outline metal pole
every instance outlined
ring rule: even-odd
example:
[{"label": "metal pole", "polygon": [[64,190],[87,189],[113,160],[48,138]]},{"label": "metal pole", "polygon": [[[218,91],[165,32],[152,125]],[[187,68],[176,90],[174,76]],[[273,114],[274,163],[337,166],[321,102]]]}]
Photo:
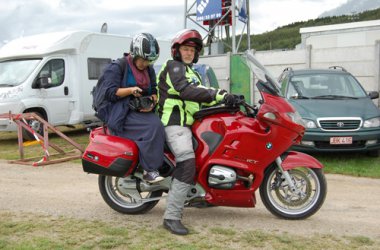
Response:
[{"label": "metal pole", "polygon": [[235,1],[231,1],[231,6],[230,6],[232,13],[232,53],[235,54],[236,52],[236,41],[235,37],[236,33],[235,30],[236,26],[235,13],[235,7],[236,3]]},{"label": "metal pole", "polygon": [[186,0],[184,0],[185,4],[184,2],[184,9],[185,7],[184,12],[184,27],[186,30],[187,24],[187,5],[188,1]]},{"label": "metal pole", "polygon": [[251,44],[250,39],[250,17],[249,4],[249,0],[246,0],[247,14],[247,43],[248,47],[247,45],[248,50],[250,50],[250,42]]}]

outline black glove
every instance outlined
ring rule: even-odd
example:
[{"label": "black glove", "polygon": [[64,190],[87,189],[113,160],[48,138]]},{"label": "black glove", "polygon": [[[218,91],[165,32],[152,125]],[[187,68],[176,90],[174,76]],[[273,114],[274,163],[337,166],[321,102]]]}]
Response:
[{"label": "black glove", "polygon": [[227,93],[228,94],[225,94],[224,98],[224,102],[226,106],[234,106],[235,102],[235,95]]}]

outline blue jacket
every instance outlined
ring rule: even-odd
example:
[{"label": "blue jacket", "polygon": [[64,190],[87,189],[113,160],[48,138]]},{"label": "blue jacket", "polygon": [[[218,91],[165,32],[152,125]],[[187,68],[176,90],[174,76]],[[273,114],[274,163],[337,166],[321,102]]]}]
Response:
[{"label": "blue jacket", "polygon": [[[125,87],[127,76],[128,78],[128,63],[124,59],[125,67],[124,73],[122,67],[118,63],[114,62],[108,65],[105,69],[103,73],[104,81],[104,86],[106,90],[105,97],[109,102],[107,109],[108,116],[107,121],[107,126],[115,131],[120,131],[123,129],[123,125],[127,116],[130,111],[129,103],[130,97],[120,97],[116,95],[117,90],[121,87]],[[151,94],[157,94],[156,83],[156,75],[154,70],[152,66],[149,66],[148,70],[150,79],[151,89]]]}]

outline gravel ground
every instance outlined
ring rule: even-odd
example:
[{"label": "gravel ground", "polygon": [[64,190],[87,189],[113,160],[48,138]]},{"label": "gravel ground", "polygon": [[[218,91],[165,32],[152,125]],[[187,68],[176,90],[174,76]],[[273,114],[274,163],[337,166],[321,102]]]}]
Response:
[{"label": "gravel ground", "polygon": [[[380,239],[380,232],[378,228],[380,221],[379,211],[380,205],[380,179],[358,178],[336,175],[326,175],[328,186],[328,193],[325,203],[317,213],[308,219],[299,221],[289,221],[276,218],[262,205],[257,192],[258,202],[256,208],[243,208],[217,207],[200,209],[196,208],[186,208],[183,222],[195,230],[200,230],[206,225],[214,225],[224,227],[232,227],[237,230],[242,229],[254,230],[258,229],[270,232],[286,232],[299,235],[310,235],[314,233],[352,236],[359,235],[376,239]],[[80,164],[70,163],[63,163],[39,167],[34,167],[25,165],[9,164],[5,160],[0,161],[0,211],[11,211],[15,213],[20,213],[24,212],[85,219],[94,219],[108,221],[115,221],[119,224],[128,225],[128,221],[140,221],[153,227],[160,227],[162,222],[162,216],[164,212],[165,201],[160,201],[157,206],[145,215],[123,215],[109,208],[103,200],[98,190],[97,181],[97,176],[84,173]]]}]

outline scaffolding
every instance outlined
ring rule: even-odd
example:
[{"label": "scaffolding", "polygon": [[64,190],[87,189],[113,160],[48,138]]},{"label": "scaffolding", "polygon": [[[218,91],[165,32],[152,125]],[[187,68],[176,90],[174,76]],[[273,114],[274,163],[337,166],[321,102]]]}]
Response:
[{"label": "scaffolding", "polygon": [[[185,0],[184,28],[187,28],[187,21],[190,21],[195,24],[202,29],[208,34],[202,39],[207,41],[205,43],[209,50],[209,56],[211,53],[211,47],[213,43],[218,43],[222,42],[226,46],[230,48],[233,54],[238,53],[244,32],[246,32],[247,36],[247,49],[250,49],[250,28],[249,5],[249,0],[239,0],[239,5],[245,5],[247,13],[247,19],[242,28],[240,38],[236,45],[236,34],[238,13],[239,9],[237,5],[236,0],[221,0],[222,6],[222,15],[219,19],[207,20],[206,25],[204,25],[204,21],[202,26],[195,18],[196,14],[197,2],[202,2],[202,0]],[[222,31],[224,26],[225,32]],[[230,33],[230,26],[231,28],[231,36]],[[229,41],[231,41],[231,46],[229,42]],[[204,26],[208,26],[207,28]]]},{"label": "scaffolding", "polygon": [[[34,113],[13,114],[9,112],[10,113],[0,114],[0,119],[9,119],[9,122],[14,122],[17,126],[18,146],[20,158],[19,160],[14,160],[8,161],[11,163],[23,164],[26,165],[39,166],[68,161],[81,158],[84,151],[83,147],[68,137],[56,128],[43,119],[41,117]],[[25,130],[32,134],[36,140],[35,142],[40,144],[44,152],[44,155],[39,157],[25,158],[24,151],[24,147],[23,130]],[[53,143],[49,142],[49,130],[55,133],[63,139],[70,144],[76,148],[71,151],[66,152],[57,145]],[[29,125],[27,121],[31,120],[36,120],[42,124],[43,124],[43,136],[35,132]],[[51,147],[58,152],[55,154],[50,154],[48,150]]]}]

